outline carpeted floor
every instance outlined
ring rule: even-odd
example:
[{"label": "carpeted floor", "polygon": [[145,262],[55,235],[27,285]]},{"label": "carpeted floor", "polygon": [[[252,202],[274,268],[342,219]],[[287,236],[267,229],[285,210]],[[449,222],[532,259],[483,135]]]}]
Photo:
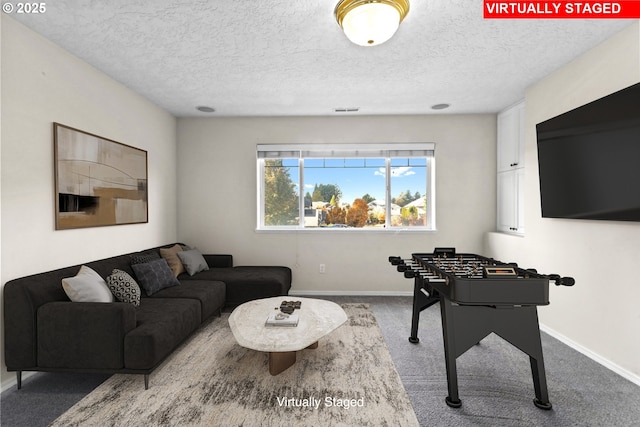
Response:
[{"label": "carpeted floor", "polygon": [[542,340],[549,394],[553,407],[551,411],[540,410],[533,405],[534,391],[528,356],[495,335],[491,335],[457,359],[459,390],[462,407],[458,409],[449,408],[443,401],[447,394],[447,386],[440,315],[440,307],[436,305],[422,312],[419,329],[420,344],[409,344],[411,313],[411,298],[381,298],[369,301],[382,327],[383,334],[417,415],[422,426],[640,426],[640,387],[634,384],[546,334],[542,333]]},{"label": "carpeted floor", "polygon": [[[332,297],[327,298],[339,303],[352,303],[365,302],[370,304],[380,327],[388,348],[421,426],[629,426],[640,425],[640,387],[634,384],[547,335],[542,334],[549,394],[554,410],[542,411],[531,403],[534,396],[528,357],[493,334],[458,359],[459,390],[463,405],[458,409],[449,408],[443,401],[447,393],[439,310],[437,305],[423,312],[420,323],[419,335],[421,342],[416,345],[408,343],[411,314],[411,297]],[[2,394],[0,420],[1,426],[46,426],[104,380],[103,376],[75,374],[54,374],[42,373],[25,380],[21,391],[11,389]]]}]

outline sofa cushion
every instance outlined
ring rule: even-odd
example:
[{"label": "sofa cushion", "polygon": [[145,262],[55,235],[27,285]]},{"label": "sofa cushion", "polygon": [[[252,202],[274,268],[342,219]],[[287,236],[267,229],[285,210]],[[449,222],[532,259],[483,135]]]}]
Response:
[{"label": "sofa cushion", "polygon": [[124,336],[136,327],[136,308],[130,304],[116,303],[109,304],[88,302],[80,304],[69,302],[56,301],[44,304],[37,310],[37,356],[38,366],[42,368],[80,370],[118,369],[124,368]]},{"label": "sofa cushion", "polygon": [[159,363],[192,333],[201,323],[200,303],[195,299],[165,298],[142,298],[140,306],[136,310],[136,317],[137,323],[136,328],[130,331],[124,338],[124,364],[126,369],[138,369],[149,370],[153,368]]},{"label": "sofa cushion", "polygon": [[147,263],[139,264],[135,264],[131,266],[134,271],[140,285],[144,288],[147,295],[150,296],[162,289],[178,285],[180,284],[164,259],[158,259]]},{"label": "sofa cushion", "polygon": [[117,301],[130,303],[136,306],[140,306],[141,291],[139,286],[135,280],[126,272],[118,269],[114,269],[111,275],[108,276],[106,281],[109,288]]},{"label": "sofa cushion", "polygon": [[193,249],[180,251],[176,252],[178,257],[182,263],[187,273],[191,276],[199,272],[209,270],[209,267],[201,252],[195,248]]},{"label": "sofa cushion", "polygon": [[225,306],[226,287],[225,283],[218,281],[210,281],[191,280],[182,282],[180,286],[171,287],[160,291],[154,294],[152,298],[188,298],[198,300],[201,306],[201,313],[202,317],[201,321],[204,321],[214,314],[219,312]]},{"label": "sofa cushion", "polygon": [[184,267],[180,259],[178,258],[177,253],[183,251],[183,249],[180,245],[176,244],[170,248],[161,248],[159,251],[162,258],[165,259],[170,268],[174,275],[176,277],[185,271]]},{"label": "sofa cushion", "polygon": [[235,306],[254,299],[287,295],[291,287],[291,271],[289,267],[273,266],[239,266],[230,268],[214,268],[198,273],[193,276],[182,275],[181,279],[183,283],[188,283],[192,280],[217,280],[226,283],[226,306]]},{"label": "sofa cushion", "polygon": [[65,292],[71,301],[76,302],[113,302],[114,298],[105,281],[101,276],[92,269],[83,265],[78,272],[76,276],[62,279],[62,285]]}]

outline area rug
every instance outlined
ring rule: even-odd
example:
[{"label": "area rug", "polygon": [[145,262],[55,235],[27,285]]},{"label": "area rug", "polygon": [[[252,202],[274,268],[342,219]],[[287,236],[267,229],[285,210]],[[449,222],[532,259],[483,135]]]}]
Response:
[{"label": "area rug", "polygon": [[268,354],[239,347],[231,333],[226,314],[205,324],[151,375],[149,389],[145,391],[142,375],[114,375],[53,422],[53,426],[255,426],[418,426],[417,418],[391,358],[374,315],[367,304],[342,304],[349,320],[335,331],[320,340],[318,348],[299,351],[295,365],[275,377],[268,373]]}]

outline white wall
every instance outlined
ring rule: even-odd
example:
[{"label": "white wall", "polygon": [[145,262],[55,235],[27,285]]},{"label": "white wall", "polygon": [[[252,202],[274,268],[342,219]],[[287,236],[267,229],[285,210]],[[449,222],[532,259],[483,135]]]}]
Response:
[{"label": "white wall", "polygon": [[[248,118],[178,119],[178,234],[181,240],[209,252],[233,253],[236,265],[286,265],[293,269],[293,291],[310,292],[407,292],[412,290],[412,281],[403,278],[386,262],[389,255],[409,256],[412,252],[429,251],[436,246],[456,246],[460,251],[481,251],[485,233],[495,228],[496,115],[431,115],[427,116]],[[256,145],[271,143],[358,143],[436,142],[436,203],[437,233],[377,233],[373,232],[343,233],[295,232],[256,233]],[[326,264],[326,274],[319,274],[319,263]]]},{"label": "white wall", "polygon": [[[549,219],[541,217],[539,189],[535,124],[594,100],[640,81],[640,27],[637,23],[561,68],[529,89],[526,94],[525,115],[525,168],[525,214],[526,234],[524,238],[494,233],[487,234],[487,250],[489,255],[507,261],[514,260],[526,267],[533,267],[542,272],[574,276],[577,284],[572,288],[553,286],[550,292],[550,305],[539,309],[540,320],[544,327],[608,366],[640,384],[640,279],[634,270],[640,263],[640,224],[607,221]],[[639,183],[620,183],[636,191]]]},{"label": "white wall", "polygon": [[[1,47],[2,73],[1,145],[2,221],[1,284],[18,277],[176,241],[176,119],[165,111],[3,14]],[[53,126],[54,121],[143,149],[148,151],[149,223],[75,230],[55,231],[54,213]],[[13,376],[7,374],[2,363],[2,382]]]}]

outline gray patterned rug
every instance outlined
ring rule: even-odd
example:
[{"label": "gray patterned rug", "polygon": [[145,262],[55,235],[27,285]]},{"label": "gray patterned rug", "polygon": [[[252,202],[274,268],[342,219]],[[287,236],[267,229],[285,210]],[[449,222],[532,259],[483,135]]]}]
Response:
[{"label": "gray patterned rug", "polygon": [[350,321],[319,341],[319,347],[298,352],[298,360],[292,367],[277,376],[271,376],[268,371],[266,354],[243,348],[235,342],[228,325],[228,314],[208,322],[151,375],[149,391],[145,389],[140,375],[114,375],[51,424],[57,426],[237,426],[419,426],[414,411],[391,358],[376,320],[367,304],[342,304]]}]

